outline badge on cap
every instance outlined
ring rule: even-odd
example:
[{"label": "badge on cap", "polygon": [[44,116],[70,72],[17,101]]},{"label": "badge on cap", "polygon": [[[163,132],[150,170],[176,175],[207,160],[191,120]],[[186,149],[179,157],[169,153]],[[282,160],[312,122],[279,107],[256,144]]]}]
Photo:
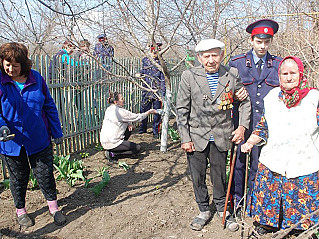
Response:
[{"label": "badge on cap", "polygon": [[260,38],[269,38],[273,36],[278,30],[279,26],[277,22],[273,20],[269,19],[261,19],[249,25],[246,29],[247,32],[252,34],[251,35],[252,37],[256,35]]}]

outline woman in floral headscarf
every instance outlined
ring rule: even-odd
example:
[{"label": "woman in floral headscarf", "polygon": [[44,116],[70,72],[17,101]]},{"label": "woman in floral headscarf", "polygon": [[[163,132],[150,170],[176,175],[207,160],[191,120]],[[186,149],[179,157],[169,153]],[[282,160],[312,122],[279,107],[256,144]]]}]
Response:
[{"label": "woman in floral headscarf", "polygon": [[255,221],[257,225],[256,230],[260,235],[268,232],[291,227],[298,224],[295,228],[300,232],[307,229],[318,222],[318,215],[312,215],[300,224],[299,221],[319,208],[319,104],[319,91],[309,87],[303,76],[304,67],[300,59],[293,56],[288,56],[282,60],[279,66],[279,74],[280,86],[271,90],[264,100],[265,106],[263,117],[246,143],[241,146],[242,152],[249,152],[254,144],[265,145],[261,151],[256,179],[248,205],[247,212]]}]

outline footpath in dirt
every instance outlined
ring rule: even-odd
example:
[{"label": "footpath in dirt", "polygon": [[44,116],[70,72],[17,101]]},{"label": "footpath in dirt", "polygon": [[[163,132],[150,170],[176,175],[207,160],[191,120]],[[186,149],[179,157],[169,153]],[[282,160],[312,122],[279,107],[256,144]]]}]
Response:
[{"label": "footpath in dirt", "polygon": [[[97,178],[91,181],[88,188],[84,187],[84,182],[78,181],[74,187],[70,187],[65,181],[57,181],[59,207],[67,217],[67,223],[63,226],[56,226],[49,214],[45,199],[39,189],[27,192],[26,207],[30,215],[35,221],[35,225],[25,230],[20,230],[15,217],[15,209],[10,191],[0,187],[0,238],[42,238],[67,239],[90,238],[94,239],[103,238],[208,238],[216,239],[243,238],[240,230],[234,233],[230,232],[222,227],[220,219],[215,216],[203,230],[198,232],[190,229],[189,224],[198,211],[194,196],[187,164],[186,156],[180,148],[180,143],[168,140],[168,153],[159,152],[160,141],[152,138],[151,133],[141,135],[137,134],[132,135],[131,140],[142,145],[143,152],[136,158],[123,158],[119,160],[124,162],[130,167],[127,171],[115,164],[109,165],[110,181],[98,197],[89,189],[102,178]],[[92,178],[96,173],[98,168],[109,166],[103,152],[93,147],[82,152],[90,154],[87,158],[83,159],[85,168],[85,177]],[[71,155],[71,159],[81,158],[79,153]],[[210,196],[212,192],[211,184],[209,183]],[[249,223],[244,227],[249,228]],[[4,179],[2,174],[0,180]]]}]

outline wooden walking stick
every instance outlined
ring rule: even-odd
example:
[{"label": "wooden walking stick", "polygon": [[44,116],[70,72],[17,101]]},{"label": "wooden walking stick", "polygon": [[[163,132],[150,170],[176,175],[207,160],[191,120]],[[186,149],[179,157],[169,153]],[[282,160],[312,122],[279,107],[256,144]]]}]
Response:
[{"label": "wooden walking stick", "polygon": [[247,199],[247,195],[248,179],[248,166],[250,155],[249,151],[246,155],[246,159],[245,174],[244,191],[244,195],[243,210],[241,211],[242,215],[242,221],[241,234],[241,238],[244,238],[244,224],[246,212]]},{"label": "wooden walking stick", "polygon": [[229,198],[230,194],[230,191],[232,180],[234,169],[236,157],[237,151],[237,144],[235,144],[233,153],[232,158],[230,173],[229,177],[228,186],[227,190],[225,203],[223,215],[222,221],[222,225],[225,225],[225,220],[227,208]]},{"label": "wooden walking stick", "polygon": [[250,153],[247,153],[246,156],[246,161],[245,176],[244,192],[244,194],[243,213],[243,219],[245,219],[246,206],[247,202],[247,196],[248,180],[248,166],[250,155]]}]

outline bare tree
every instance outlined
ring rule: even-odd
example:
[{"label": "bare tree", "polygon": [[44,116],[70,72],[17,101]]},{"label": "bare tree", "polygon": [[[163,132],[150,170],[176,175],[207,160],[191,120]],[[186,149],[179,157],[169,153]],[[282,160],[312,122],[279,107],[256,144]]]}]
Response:
[{"label": "bare tree", "polygon": [[[266,17],[271,18],[279,22],[280,28],[274,39],[274,43],[271,53],[282,56],[293,54],[301,57],[305,64],[308,78],[314,86],[318,85],[317,77],[318,73],[318,44],[316,40],[318,36],[318,14],[314,14],[317,10],[317,0],[280,0],[280,7],[274,1],[250,2],[239,0],[216,0],[212,1],[196,0],[148,0],[144,1],[132,0],[53,0],[49,1],[35,0],[18,1],[14,0],[0,0],[0,41],[19,41],[27,44],[33,53],[54,53],[60,43],[67,39],[77,42],[84,38],[94,40],[97,34],[102,32],[106,33],[116,49],[116,54],[123,56],[151,57],[148,50],[148,45],[160,41],[165,45],[159,53],[160,64],[153,62],[164,74],[168,93],[164,103],[165,107],[164,123],[169,118],[170,110],[170,74],[177,66],[166,66],[164,58],[174,57],[180,59],[179,66],[186,56],[185,49],[192,49],[200,39],[212,37],[225,41],[227,58],[233,55],[245,52],[251,47],[249,43],[249,35],[245,31],[245,27],[254,20]],[[122,80],[128,80],[133,82],[134,76],[115,76]],[[162,142],[162,151],[165,151],[166,143]],[[164,127],[162,139],[166,138]],[[113,75],[112,71],[106,74]],[[137,85],[142,89],[142,85]]]}]

